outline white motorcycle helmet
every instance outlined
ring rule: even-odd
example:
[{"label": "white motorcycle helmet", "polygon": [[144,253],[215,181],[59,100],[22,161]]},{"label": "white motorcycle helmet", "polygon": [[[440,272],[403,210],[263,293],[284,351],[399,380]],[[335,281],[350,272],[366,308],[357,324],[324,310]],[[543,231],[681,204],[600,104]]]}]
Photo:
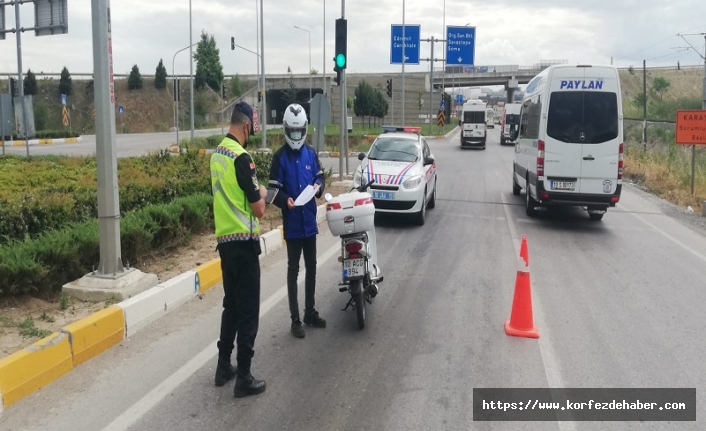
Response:
[{"label": "white motorcycle helmet", "polygon": [[308,126],[308,122],[305,110],[301,105],[295,103],[288,106],[285,111],[283,118],[283,126],[285,139],[290,148],[296,151],[300,150],[305,143]]}]

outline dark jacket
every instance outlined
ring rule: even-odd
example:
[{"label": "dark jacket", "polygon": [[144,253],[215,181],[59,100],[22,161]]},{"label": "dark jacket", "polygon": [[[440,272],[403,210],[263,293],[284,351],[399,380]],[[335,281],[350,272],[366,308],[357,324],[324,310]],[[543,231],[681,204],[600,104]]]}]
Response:
[{"label": "dark jacket", "polygon": [[316,151],[310,146],[306,144],[298,151],[293,150],[285,143],[273,156],[269,179],[269,187],[279,189],[278,193],[274,200],[274,204],[282,210],[284,234],[284,239],[300,239],[309,238],[318,234],[317,217],[317,207],[315,199],[310,200],[307,204],[288,210],[287,202],[290,197],[295,200],[308,185],[320,184],[316,197],[320,197],[324,191],[324,174]]}]

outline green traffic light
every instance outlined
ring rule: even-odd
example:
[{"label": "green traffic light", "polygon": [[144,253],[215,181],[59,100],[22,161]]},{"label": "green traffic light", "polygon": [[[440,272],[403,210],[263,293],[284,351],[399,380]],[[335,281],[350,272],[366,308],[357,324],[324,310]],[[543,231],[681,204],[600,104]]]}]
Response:
[{"label": "green traffic light", "polygon": [[336,55],[336,63],[337,67],[342,68],[346,65],[346,59],[344,55],[339,53],[339,54]]}]

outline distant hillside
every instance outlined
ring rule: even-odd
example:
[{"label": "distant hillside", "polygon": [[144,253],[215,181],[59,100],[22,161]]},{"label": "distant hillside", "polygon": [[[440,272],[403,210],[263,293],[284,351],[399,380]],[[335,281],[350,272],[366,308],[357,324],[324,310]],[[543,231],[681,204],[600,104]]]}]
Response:
[{"label": "distant hillside", "polygon": [[[674,120],[675,110],[680,109],[701,109],[703,69],[677,70],[653,70],[647,69],[648,118],[653,119]],[[643,93],[643,79],[642,70],[636,68],[633,72],[620,70],[624,115],[629,118],[643,118],[643,108],[636,106],[636,98]],[[670,82],[667,90],[663,92],[662,98],[653,89],[654,79],[660,76]]]}]

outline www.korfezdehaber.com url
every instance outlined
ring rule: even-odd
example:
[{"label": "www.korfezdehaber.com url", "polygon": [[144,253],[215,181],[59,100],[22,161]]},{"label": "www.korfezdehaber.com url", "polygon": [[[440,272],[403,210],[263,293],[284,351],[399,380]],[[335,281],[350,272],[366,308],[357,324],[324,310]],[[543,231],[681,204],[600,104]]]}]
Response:
[{"label": "www.korfezdehaber.com url", "polygon": [[566,399],[566,403],[552,402],[541,402],[535,399],[526,401],[516,402],[487,401],[483,399],[483,409],[488,410],[533,410],[537,409],[542,410],[581,410],[585,409],[606,410],[686,410],[686,403],[671,403],[667,402],[662,405],[654,402],[642,402],[638,400],[630,402],[624,400],[618,401],[614,400],[610,402],[597,402],[593,400],[586,402],[572,402]]}]

